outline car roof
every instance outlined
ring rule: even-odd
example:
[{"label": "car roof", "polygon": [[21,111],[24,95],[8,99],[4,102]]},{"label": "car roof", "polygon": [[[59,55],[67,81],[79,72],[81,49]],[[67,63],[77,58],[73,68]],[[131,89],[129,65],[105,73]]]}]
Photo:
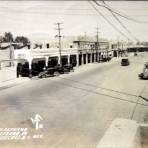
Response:
[{"label": "car roof", "polygon": [[123,61],[123,59],[126,60],[124,59],[128,60],[128,58],[122,58]]}]

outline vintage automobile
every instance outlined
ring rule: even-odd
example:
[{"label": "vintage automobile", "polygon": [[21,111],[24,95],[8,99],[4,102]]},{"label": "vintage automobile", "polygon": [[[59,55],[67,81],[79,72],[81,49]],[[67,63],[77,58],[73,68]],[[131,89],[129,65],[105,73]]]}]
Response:
[{"label": "vintage automobile", "polygon": [[138,55],[137,52],[134,52],[134,56],[137,56]]},{"label": "vintage automobile", "polygon": [[130,63],[128,58],[122,58],[121,61],[121,66],[128,66]]},{"label": "vintage automobile", "polygon": [[64,67],[64,71],[69,71],[67,72],[74,71],[73,65],[72,64],[68,64],[63,66]]},{"label": "vintage automobile", "polygon": [[108,62],[113,58],[110,56],[106,57],[103,57],[101,60],[101,62]]},{"label": "vintage automobile", "polygon": [[64,74],[64,67],[59,65],[58,65],[54,67],[55,72],[53,73],[57,74],[55,75]]},{"label": "vintage automobile", "polygon": [[147,61],[144,65],[143,72],[138,75],[139,78],[142,79],[148,79],[148,63]]},{"label": "vintage automobile", "polygon": [[40,78],[44,78],[52,76],[57,76],[61,74],[67,73],[73,70],[73,66],[71,65],[66,65],[62,66],[58,65],[57,66],[50,68],[45,68],[45,70],[44,71],[39,73],[38,77]]},{"label": "vintage automobile", "polygon": [[38,78],[45,78],[50,76],[54,76],[55,72],[55,68],[46,68],[44,71],[39,73]]}]

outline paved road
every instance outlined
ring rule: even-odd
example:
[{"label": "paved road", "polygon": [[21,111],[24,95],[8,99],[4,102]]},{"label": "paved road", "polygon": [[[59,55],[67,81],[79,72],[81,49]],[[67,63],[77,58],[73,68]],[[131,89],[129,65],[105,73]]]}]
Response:
[{"label": "paved road", "polygon": [[0,127],[27,127],[30,133],[32,134],[36,132],[29,121],[30,117],[34,117],[35,114],[40,114],[43,118],[44,128],[40,131],[43,135],[43,139],[24,140],[26,141],[0,141],[0,145],[8,147],[44,148],[60,148],[87,147],[95,147],[98,142],[103,135],[110,124],[115,118],[130,118],[135,119],[139,122],[147,122],[148,112],[148,103],[137,97],[141,95],[148,98],[148,81],[140,80],[136,77],[141,71],[144,63],[147,59],[148,54],[144,54],[137,57],[129,57],[131,62],[130,66],[124,67],[120,67],[120,60],[114,60],[108,63],[98,63],[86,65],[79,68],[74,72],[57,77],[42,79],[34,79],[21,85],[15,87],[0,91],[0,110],[1,114],[0,119]]}]

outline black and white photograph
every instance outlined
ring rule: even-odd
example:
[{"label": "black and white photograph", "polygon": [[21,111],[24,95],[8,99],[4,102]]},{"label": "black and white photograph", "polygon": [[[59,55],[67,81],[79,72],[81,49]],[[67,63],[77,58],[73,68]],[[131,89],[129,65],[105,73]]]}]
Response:
[{"label": "black and white photograph", "polygon": [[148,1],[104,0],[38,0],[1,0],[0,3],[0,104],[0,148],[148,148]]}]

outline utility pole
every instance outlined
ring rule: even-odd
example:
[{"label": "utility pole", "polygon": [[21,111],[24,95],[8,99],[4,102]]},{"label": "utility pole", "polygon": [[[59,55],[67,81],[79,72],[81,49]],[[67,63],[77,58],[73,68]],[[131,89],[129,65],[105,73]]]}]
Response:
[{"label": "utility pole", "polygon": [[121,53],[120,48],[120,38],[118,36],[117,40],[117,44],[118,52],[118,57],[119,57]]},{"label": "utility pole", "polygon": [[128,38],[128,42],[127,45],[129,49],[130,46],[130,40]]},{"label": "utility pole", "polygon": [[97,31],[96,34],[97,32],[96,36],[97,42],[96,47],[97,45],[96,50],[97,56],[97,60],[98,62],[98,58],[100,62],[99,52],[98,54],[99,46],[100,46],[99,43],[99,28],[97,26],[96,31]]},{"label": "utility pole", "polygon": [[99,48],[99,28],[98,27],[96,28],[97,32],[97,37],[96,35],[97,39],[97,51]]},{"label": "utility pole", "polygon": [[84,35],[85,38],[85,42],[87,39],[87,32],[84,32],[85,36]]},{"label": "utility pole", "polygon": [[54,24],[57,25],[56,31],[57,29],[58,31],[58,35],[55,36],[58,37],[59,41],[59,62],[60,66],[62,66],[62,62],[61,53],[61,36],[62,38],[61,33],[61,29],[63,29],[59,26],[64,23],[58,23]]},{"label": "utility pole", "polygon": [[10,61],[9,65],[11,68],[12,64],[13,53],[12,48],[12,41],[10,41],[9,44],[10,56]]}]

